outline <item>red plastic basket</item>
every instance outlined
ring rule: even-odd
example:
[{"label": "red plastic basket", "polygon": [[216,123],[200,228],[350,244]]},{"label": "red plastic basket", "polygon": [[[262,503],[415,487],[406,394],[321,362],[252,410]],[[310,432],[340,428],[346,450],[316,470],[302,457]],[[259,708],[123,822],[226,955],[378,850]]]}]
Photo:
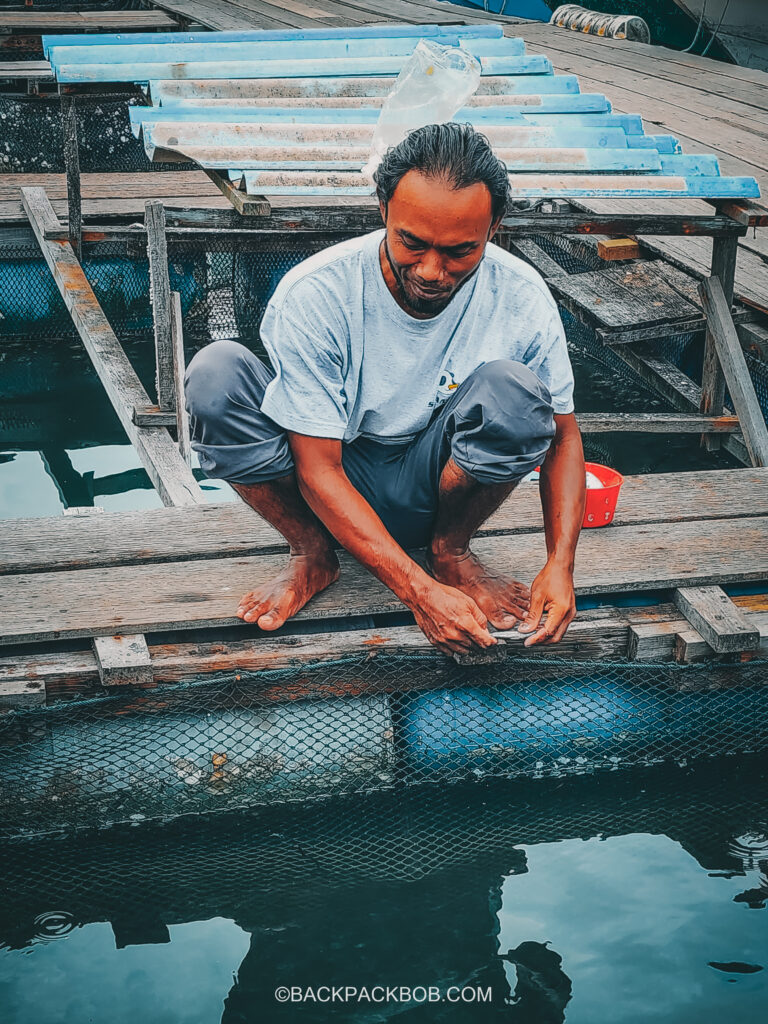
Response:
[{"label": "red plastic basket", "polygon": [[588,462],[585,465],[586,470],[594,475],[602,484],[602,488],[588,488],[586,492],[586,502],[583,528],[593,528],[607,525],[611,523],[614,517],[621,486],[624,480],[622,475],[609,467],[599,464]]}]

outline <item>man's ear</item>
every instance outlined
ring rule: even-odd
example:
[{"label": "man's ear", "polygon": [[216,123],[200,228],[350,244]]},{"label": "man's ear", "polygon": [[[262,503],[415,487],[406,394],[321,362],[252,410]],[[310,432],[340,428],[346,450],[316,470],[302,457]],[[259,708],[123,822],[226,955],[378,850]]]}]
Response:
[{"label": "man's ear", "polygon": [[503,213],[493,222],[490,228],[488,237],[487,241],[491,241],[498,229],[500,225],[503,218]]},{"label": "man's ear", "polygon": [[387,218],[387,207],[385,203],[381,200],[379,200],[379,207],[383,222],[386,226]]}]

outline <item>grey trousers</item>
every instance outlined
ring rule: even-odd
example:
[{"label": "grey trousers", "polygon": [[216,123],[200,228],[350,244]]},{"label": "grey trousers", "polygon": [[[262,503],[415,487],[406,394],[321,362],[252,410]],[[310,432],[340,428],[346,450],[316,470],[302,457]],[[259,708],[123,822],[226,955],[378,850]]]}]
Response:
[{"label": "grey trousers", "polygon": [[[364,436],[342,445],[342,465],[352,484],[374,508],[391,534],[405,548],[424,546],[430,541],[438,502],[440,474],[449,458],[474,479],[487,484],[518,481],[541,463],[555,432],[549,389],[523,363],[497,359],[476,369],[434,413],[430,423],[413,439],[402,444],[383,444]],[[236,342],[218,341],[200,350],[189,364],[185,380],[187,408],[190,416],[192,445],[207,476],[241,484],[265,482],[294,472],[294,465],[285,430],[261,412],[261,401],[274,372],[249,350]]]}]

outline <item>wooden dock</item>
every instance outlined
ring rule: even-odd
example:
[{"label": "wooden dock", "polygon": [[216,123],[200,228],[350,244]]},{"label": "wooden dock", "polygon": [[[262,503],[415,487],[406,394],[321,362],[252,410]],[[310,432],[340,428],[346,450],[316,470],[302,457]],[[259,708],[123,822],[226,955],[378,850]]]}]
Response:
[{"label": "wooden dock", "polygon": [[[403,608],[396,597],[344,554],[341,580],[315,599],[279,634],[266,634],[234,617],[240,595],[273,575],[286,555],[281,537],[246,506],[234,503],[8,522],[0,526],[0,643],[9,653],[0,659],[0,696],[6,705],[81,694],[101,685],[95,637],[146,637],[151,679],[156,683],[210,674],[306,665],[355,653],[420,653],[441,659],[414,625],[402,625]],[[575,581],[578,597],[601,597],[601,606],[584,608],[559,646],[526,650],[533,657],[567,657],[588,660],[697,660],[728,652],[717,640],[717,615],[693,628],[690,604],[681,612],[679,594],[696,597],[700,588],[737,587],[731,605],[744,628],[757,636],[755,642],[740,645],[742,659],[768,655],[768,594],[768,525],[768,468],[628,477],[613,526],[584,532],[578,550]],[[537,487],[525,483],[483,528],[474,548],[487,563],[530,583],[546,557]],[[647,596],[649,606],[623,607],[611,601],[629,593]],[[501,634],[511,651],[521,653],[523,638],[513,631]]]},{"label": "wooden dock", "polygon": [[[90,288],[78,260],[79,245],[114,240],[147,243],[148,227],[140,224],[147,200],[163,200],[169,237],[198,243],[208,235],[239,245],[268,246],[288,232],[322,237],[366,231],[379,221],[373,200],[270,198],[244,218],[203,172],[154,173],[82,175],[76,225],[70,218],[65,175],[0,175],[0,242],[34,244],[46,260],[113,406],[168,508],[152,512],[83,515],[0,525],[0,644],[8,649],[0,664],[0,701],[11,707],[124,683],[158,683],[209,674],[301,665],[350,653],[433,652],[394,596],[345,555],[341,581],[313,600],[280,635],[264,635],[233,615],[242,594],[273,574],[285,556],[280,537],[244,505],[208,505],[167,428],[177,420],[173,408],[153,409]],[[768,222],[768,212],[753,205],[710,206],[691,199],[660,201],[658,215],[628,200],[584,201],[505,221],[503,240],[540,268],[560,302],[596,330],[597,336],[684,413],[581,416],[582,430],[701,431],[713,449],[721,443],[747,465],[768,467],[768,438],[741,351],[755,339],[768,341],[762,317],[768,309],[768,245],[746,229]],[[765,656],[768,646],[768,468],[627,479],[614,526],[583,532],[576,569],[576,591],[585,606],[560,647],[530,650],[531,657],[658,660]],[[390,21],[460,23],[504,20],[508,31],[610,98],[617,110],[640,114],[660,130],[717,153],[727,173],[753,176],[768,185],[768,150],[759,143],[768,131],[768,76],[654,47],[578,35],[550,26],[491,16],[431,0],[293,0],[279,4],[249,0],[171,0],[158,6],[189,22],[217,29],[346,26]],[[526,484],[486,525],[475,546],[482,558],[530,583],[546,557],[536,488]],[[603,235],[638,235],[641,256],[570,277],[527,235],[586,233],[586,244],[600,247]],[[707,371],[702,388],[644,345],[682,331],[706,333]],[[520,651],[523,639],[514,632],[502,635],[510,651]],[[625,607],[626,594],[646,595],[647,607]],[[726,381],[734,410],[722,407]]]}]

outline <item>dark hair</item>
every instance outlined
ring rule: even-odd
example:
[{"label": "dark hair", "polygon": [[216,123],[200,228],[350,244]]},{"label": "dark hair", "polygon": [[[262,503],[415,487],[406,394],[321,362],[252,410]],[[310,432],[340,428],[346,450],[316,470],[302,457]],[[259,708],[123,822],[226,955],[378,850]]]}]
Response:
[{"label": "dark hair", "polygon": [[494,155],[488,139],[468,124],[448,123],[426,125],[413,131],[400,143],[387,150],[374,174],[377,196],[386,206],[393,196],[398,184],[407,172],[416,169],[428,176],[443,179],[456,190],[478,183],[484,183],[490,192],[493,222],[504,213],[509,201],[510,189],[506,165]]}]

